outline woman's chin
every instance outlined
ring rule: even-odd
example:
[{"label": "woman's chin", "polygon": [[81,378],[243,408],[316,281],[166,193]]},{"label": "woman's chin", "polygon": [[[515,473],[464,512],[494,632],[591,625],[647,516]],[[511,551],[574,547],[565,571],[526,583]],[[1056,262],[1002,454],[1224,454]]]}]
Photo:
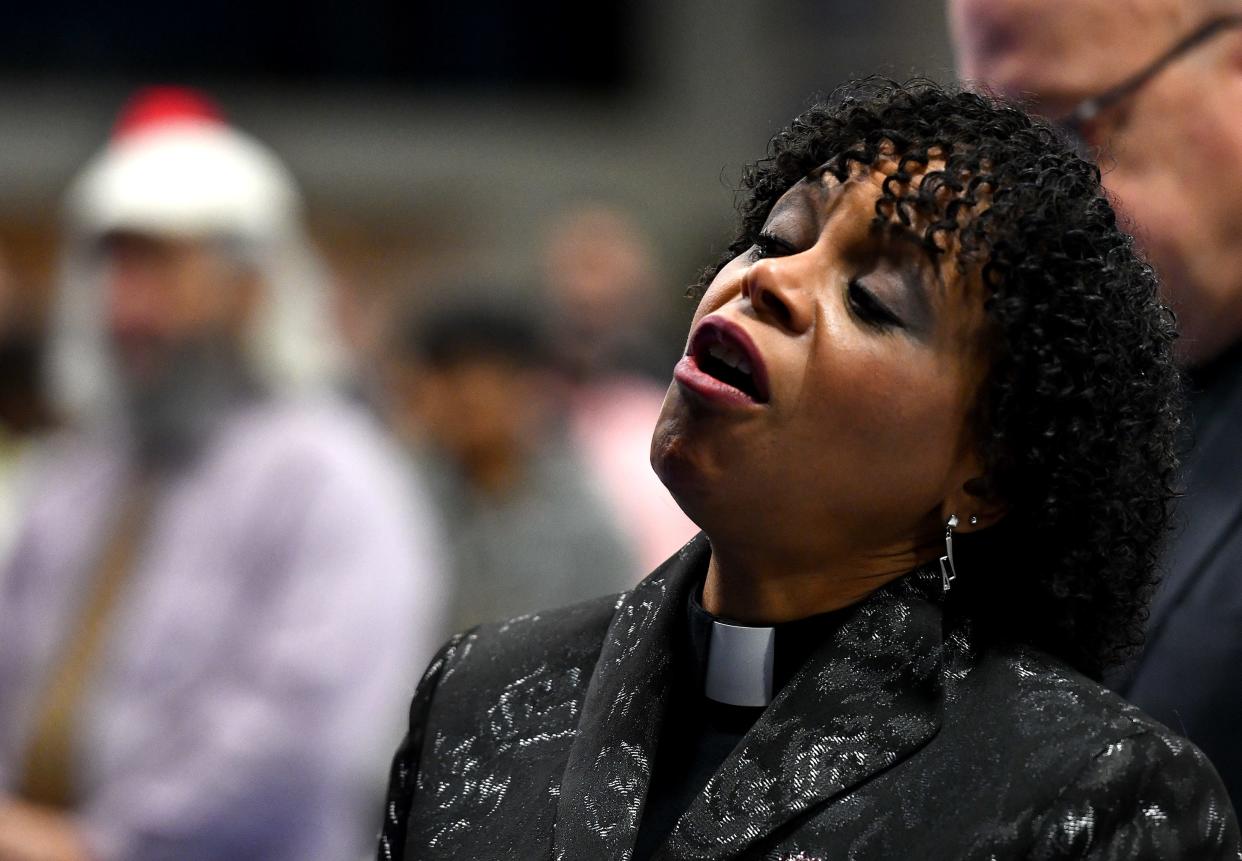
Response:
[{"label": "woman's chin", "polygon": [[653,436],[651,451],[652,468],[687,517],[705,532],[712,534],[711,526],[735,520],[739,508],[736,490],[737,476],[725,468],[720,458],[713,456],[713,446],[686,434],[684,426],[676,421],[666,421],[663,416]]},{"label": "woman's chin", "polygon": [[655,428],[650,451],[650,462],[654,471],[676,502],[690,518],[700,525],[695,512],[699,503],[710,487],[710,476],[713,471],[705,459],[701,444],[697,445],[689,438],[683,421],[670,414],[666,403],[666,408]]},{"label": "woman's chin", "polygon": [[687,445],[683,434],[675,427],[670,427],[663,415],[654,432],[650,452],[650,461],[652,468],[673,497],[682,505],[681,494],[683,490],[697,483],[698,468],[693,448]]}]

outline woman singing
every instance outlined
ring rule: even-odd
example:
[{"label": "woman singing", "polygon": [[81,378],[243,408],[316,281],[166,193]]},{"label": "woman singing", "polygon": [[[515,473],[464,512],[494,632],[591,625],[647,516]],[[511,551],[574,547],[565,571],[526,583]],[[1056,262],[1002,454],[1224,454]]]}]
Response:
[{"label": "woman singing", "polygon": [[723,263],[711,270],[653,437],[652,465],[702,533],[629,593],[474,629],[449,641],[426,674],[413,701],[409,734],[394,763],[381,858],[680,859],[1238,858],[1239,836],[1229,799],[1200,751],[1107,691],[1096,680],[1139,642],[1173,481],[1179,408],[1171,316],[1099,187],[1099,171],[1072,154],[1052,130],[1009,106],[930,85],[863,81],[795,119],[743,179],[740,229]]}]

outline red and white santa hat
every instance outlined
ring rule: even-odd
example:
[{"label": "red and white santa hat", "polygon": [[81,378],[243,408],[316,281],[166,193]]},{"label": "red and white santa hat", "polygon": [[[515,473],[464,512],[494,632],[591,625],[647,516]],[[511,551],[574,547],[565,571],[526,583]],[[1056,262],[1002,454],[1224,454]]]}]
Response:
[{"label": "red and white santa hat", "polygon": [[161,87],[139,91],[121,112],[108,145],[89,162],[70,187],[65,202],[70,238],[64,249],[54,321],[50,363],[52,389],[61,409],[69,416],[105,415],[116,402],[109,352],[102,329],[101,259],[92,253],[93,243],[105,234],[125,230],[155,237],[237,241],[265,287],[248,339],[248,351],[258,372],[278,390],[320,389],[339,377],[346,358],[333,324],[330,279],[302,227],[300,198],[292,176],[269,148],[227,124],[208,98],[189,89]]},{"label": "red and white santa hat", "polygon": [[181,87],[151,87],[138,92],[122,110],[108,145],[85,168],[70,189],[67,200],[69,220],[77,230],[89,237],[119,230],[192,238],[224,236],[262,243],[276,238],[297,223],[300,201],[293,177],[267,147],[226,123],[220,111],[204,94]]}]

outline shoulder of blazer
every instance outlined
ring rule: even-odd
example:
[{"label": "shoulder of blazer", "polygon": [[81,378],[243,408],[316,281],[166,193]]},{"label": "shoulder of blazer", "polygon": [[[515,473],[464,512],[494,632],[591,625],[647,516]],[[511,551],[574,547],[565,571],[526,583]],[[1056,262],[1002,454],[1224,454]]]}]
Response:
[{"label": "shoulder of blazer", "polygon": [[506,621],[481,625],[457,637],[444,659],[421,719],[432,733],[466,737],[474,732],[498,748],[523,735],[543,731],[563,732],[575,726],[578,709],[593,672],[620,597],[606,596],[566,607],[521,616]]},{"label": "shoulder of blazer", "polygon": [[1155,721],[1135,721],[1133,733],[1101,747],[1063,787],[1032,829],[1034,837],[1026,857],[1157,858],[1242,858],[1238,826],[1227,791],[1206,756],[1189,741],[1166,730]]},{"label": "shoulder of blazer", "polygon": [[523,729],[493,720],[500,704],[511,719],[515,710],[530,719],[548,704],[537,701],[556,691],[574,703],[581,695],[565,688],[584,689],[620,597],[606,596],[555,610],[529,614],[506,621],[482,625],[455,635],[441,647],[422,677],[409,709],[409,728],[392,764],[378,855],[384,861],[403,860],[412,803],[423,773],[429,726],[445,721],[467,736],[476,722],[485,721],[494,734],[504,735]]},{"label": "shoulder of blazer", "polygon": [[[969,636],[956,631],[947,638],[943,726],[934,746],[940,758],[958,770],[964,762],[988,761],[996,772],[986,789],[988,800],[1002,799],[1012,809],[1028,808],[1036,817],[1011,835],[1021,843],[1029,841],[1021,857],[1176,858],[1186,857],[1239,858],[1237,828],[1225,789],[1205,756],[1192,744],[1094,680],[1052,656],[1029,646],[972,643]],[[987,800],[959,787],[964,802],[986,808]]]},{"label": "shoulder of blazer", "polygon": [[1044,761],[1045,777],[1059,784],[1104,751],[1126,740],[1141,736],[1158,739],[1172,749],[1188,742],[1102,684],[1077,671],[1059,659],[1027,645],[969,644],[968,638],[952,635],[947,638],[944,696],[945,721],[942,731],[946,736],[961,735],[964,743],[977,750],[987,748],[996,759],[1026,762]]},{"label": "shoulder of blazer", "polygon": [[1124,859],[1140,858],[1239,858],[1239,835],[1227,792],[1207,758],[1192,744],[1101,685],[1047,654],[1025,647],[989,648],[959,690],[946,695],[946,717],[939,742],[943,760],[959,769],[961,763],[987,761],[996,771],[979,794],[958,787],[964,804],[981,810],[998,798],[1009,819],[999,857]]},{"label": "shoulder of blazer", "polygon": [[413,697],[409,710],[409,722],[407,732],[395,754],[390,768],[383,820],[379,837],[378,854],[379,861],[399,861],[404,858],[404,850],[410,805],[418,778],[418,767],[424,741],[427,714],[444,668],[469,632],[452,636],[438,651],[424,672]]},{"label": "shoulder of blazer", "polygon": [[956,632],[946,637],[946,705],[949,710],[973,710],[1018,719],[1023,715],[1036,714],[1056,719],[1033,722],[1032,729],[1063,734],[1072,725],[1082,723],[1082,735],[1097,734],[1101,737],[1118,738],[1149,730],[1167,732],[1163,726],[1099,682],[1085,675],[1060,659],[1032,646],[1015,643],[976,643],[966,634]]},{"label": "shoulder of blazer", "polygon": [[568,663],[571,655],[580,660],[586,654],[598,655],[609,625],[624,593],[591,599],[569,606],[524,615],[503,621],[480,625],[460,636],[460,641],[440,676],[439,686],[443,688],[450,685],[457,674],[469,674],[471,687],[485,689],[502,687],[538,667],[550,668]]},{"label": "shoulder of blazer", "polygon": [[[665,595],[665,586],[674,580],[684,588],[706,565],[708,546],[705,537],[699,534],[631,590],[559,608],[524,615],[505,621],[482,625],[465,634],[442,672],[437,700],[459,692],[478,706],[494,700],[497,693],[531,678],[532,674],[544,677],[557,673],[572,674],[584,690],[618,612],[637,605],[649,607],[667,602],[673,613],[678,602]],[[455,684],[455,675],[469,675],[469,684]],[[468,705],[464,700],[453,705]]]}]

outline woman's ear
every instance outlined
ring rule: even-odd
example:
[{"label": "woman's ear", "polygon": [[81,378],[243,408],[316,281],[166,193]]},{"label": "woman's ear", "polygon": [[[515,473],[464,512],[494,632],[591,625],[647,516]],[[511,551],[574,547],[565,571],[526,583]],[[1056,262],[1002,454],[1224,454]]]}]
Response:
[{"label": "woman's ear", "polygon": [[989,481],[981,476],[974,476],[965,480],[955,492],[949,494],[942,504],[941,519],[946,522],[952,514],[958,517],[957,533],[967,533],[987,528],[999,522],[1008,511],[1008,506],[994,491]]}]

